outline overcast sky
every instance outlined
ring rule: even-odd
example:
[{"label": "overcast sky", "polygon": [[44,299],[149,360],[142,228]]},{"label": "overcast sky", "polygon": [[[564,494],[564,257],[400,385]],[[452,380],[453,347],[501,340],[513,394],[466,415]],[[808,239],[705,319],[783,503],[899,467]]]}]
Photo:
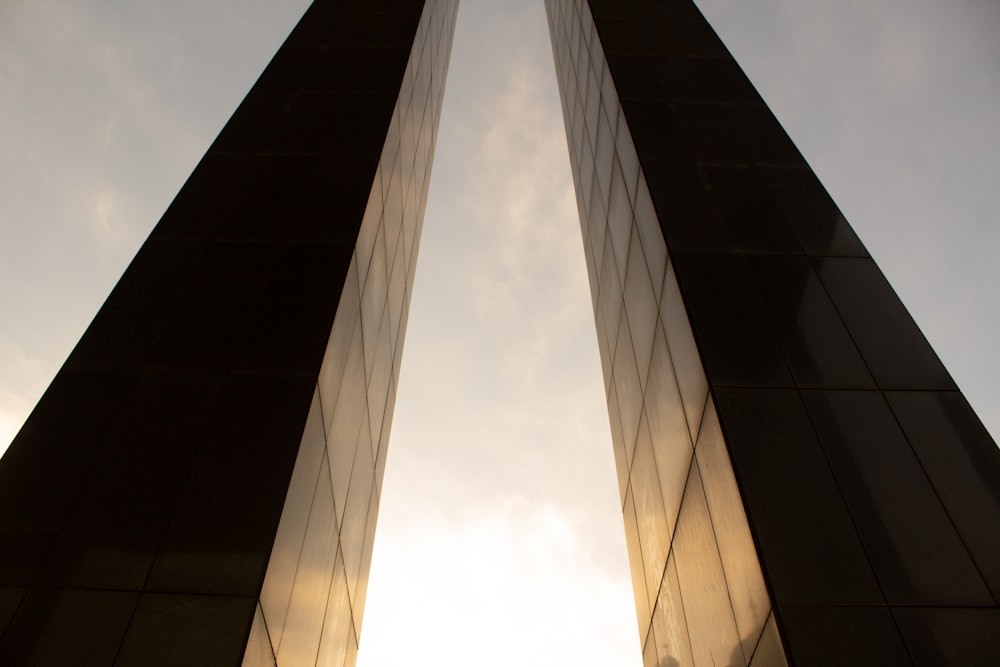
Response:
[{"label": "overcast sky", "polygon": [[[462,0],[410,316],[359,662],[362,667],[389,665],[639,665],[640,660],[593,325],[550,48],[540,1]],[[307,5],[306,1],[0,0],[0,361],[0,449],[10,440],[180,185]],[[895,0],[830,2],[701,0],[700,5],[839,204],[991,431],[1000,434],[1000,363],[993,344],[1000,336],[1000,265],[993,259],[1000,241],[1000,4],[989,0]]]}]

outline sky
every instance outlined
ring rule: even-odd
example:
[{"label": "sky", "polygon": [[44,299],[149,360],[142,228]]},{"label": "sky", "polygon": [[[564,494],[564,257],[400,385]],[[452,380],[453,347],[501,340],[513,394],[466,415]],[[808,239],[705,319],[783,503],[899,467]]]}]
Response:
[{"label": "sky", "polygon": [[[547,30],[540,0],[462,0],[412,300],[358,665],[641,665],[587,282]],[[305,8],[307,1],[0,0],[0,308],[0,450],[14,435],[137,249],[220,128]],[[701,0],[699,4],[840,206],[993,435],[1000,434],[1000,358],[993,350],[1000,335],[1000,264],[993,259],[1000,240],[1000,4],[988,0],[843,2]]]}]

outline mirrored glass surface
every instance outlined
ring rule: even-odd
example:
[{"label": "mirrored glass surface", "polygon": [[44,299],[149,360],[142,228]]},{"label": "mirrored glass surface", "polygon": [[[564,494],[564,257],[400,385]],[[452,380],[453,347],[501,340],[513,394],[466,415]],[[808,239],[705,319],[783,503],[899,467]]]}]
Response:
[{"label": "mirrored glass surface", "polygon": [[662,581],[662,585],[657,598],[652,623],[657,645],[658,664],[682,667],[694,665],[684,607],[676,567],[676,560],[671,549]]},{"label": "mirrored glass surface", "polygon": [[741,167],[720,167],[712,166],[705,169],[713,194],[713,200],[722,215],[731,239],[738,249],[753,252],[797,254],[801,252],[801,248],[774,196],[760,177],[756,169]]},{"label": "mirrored glass surface", "polygon": [[708,507],[717,542],[738,629],[746,656],[752,655],[771,609],[771,604],[758,560],[755,547],[713,402],[709,399],[696,450],[696,455],[707,499]]},{"label": "mirrored glass surface", "polygon": [[621,499],[623,504],[628,486],[630,459],[626,452],[625,441],[622,436],[617,389],[614,380],[612,380],[608,400],[609,424],[610,424],[612,444]]},{"label": "mirrored glass surface", "polygon": [[642,655],[643,661],[643,667],[657,667],[658,663],[657,652],[657,642],[655,636],[655,631],[653,627],[650,627],[648,631],[644,646]]},{"label": "mirrored glass surface", "polygon": [[634,204],[636,200],[637,184],[639,177],[639,164],[638,159],[624,113],[618,112],[618,126],[616,132],[616,154],[626,183],[629,200]]},{"label": "mirrored glass surface", "polygon": [[863,356],[877,383],[883,389],[954,390],[955,386],[951,378],[874,262],[866,259],[840,258],[823,258],[817,260],[820,278]]},{"label": "mirrored glass surface", "polygon": [[323,611],[326,607],[331,575],[338,550],[338,540],[331,483],[328,475],[321,474],[309,513],[309,518],[299,560],[296,568],[294,582],[283,629],[277,648],[278,663],[307,664],[314,662],[317,654],[323,622]]},{"label": "mirrored glass surface", "polygon": [[669,549],[674,521],[668,519],[664,511],[660,490],[660,484],[649,438],[644,421],[637,442],[634,460],[630,473],[630,484],[634,501],[640,545],[642,549],[646,591],[651,601],[655,601],[661,586],[661,581]]},{"label": "mirrored glass surface", "polygon": [[787,667],[787,661],[773,612],[768,617],[761,636],[752,656],[749,667]]},{"label": "mirrored glass surface", "polygon": [[797,664],[824,665],[854,665],[900,667],[912,665],[888,607],[783,607],[780,613],[786,633],[784,638],[790,653]]},{"label": "mirrored glass surface", "polygon": [[685,161],[681,164],[644,164],[643,173],[648,183],[652,199],[661,216],[660,224],[672,252],[732,251],[734,245],[719,210],[713,202],[703,168]]},{"label": "mirrored glass surface", "polygon": [[338,554],[333,570],[321,640],[316,665],[343,666],[350,647],[350,637],[353,633],[351,623],[351,607],[342,555]]},{"label": "mirrored glass surface", "polygon": [[992,439],[964,398],[958,392],[887,392],[886,396],[899,423],[979,569],[989,585],[995,599],[1000,599],[1000,531],[995,530],[1000,524],[1000,455]]},{"label": "mirrored glass surface", "polygon": [[860,354],[809,261],[805,257],[785,256],[749,256],[747,260],[756,285],[764,303],[780,346],[797,385],[804,387],[854,388],[874,388],[874,383]]},{"label": "mirrored glass surface", "polygon": [[790,169],[769,167],[760,169],[762,176],[784,212],[806,254],[824,256],[846,256],[867,257],[868,253],[842,214],[813,173],[806,169]]},{"label": "mirrored glass surface", "polygon": [[[197,667],[210,667],[222,664],[237,664],[243,657],[247,634],[257,607],[254,598],[208,596],[204,595],[163,595],[146,593],[142,596],[114,664],[126,667],[166,667],[176,665],[189,665]],[[61,664],[74,664],[76,660],[72,660]]]},{"label": "mirrored glass surface", "polygon": [[628,551],[639,633],[640,639],[644,641],[651,621],[651,605],[647,593],[635,508],[631,489],[628,489],[625,495],[623,510],[623,517],[625,525],[626,546]]},{"label": "mirrored glass surface", "polygon": [[909,446],[880,392],[841,391],[803,392],[809,413],[887,599],[890,604],[915,605],[991,605],[993,600],[918,460]]},{"label": "mirrored glass surface", "polygon": [[276,663],[274,652],[268,634],[268,629],[265,623],[260,604],[256,609],[241,667],[275,667]]},{"label": "mirrored glass surface", "polygon": [[644,176],[640,174],[635,199],[635,211],[634,215],[635,233],[639,239],[646,265],[648,269],[655,296],[658,301],[661,295],[663,279],[667,262],[667,250]]},{"label": "mirrored glass surface", "polygon": [[693,454],[693,448],[686,424],[682,405],[670,364],[669,353],[664,342],[662,329],[658,329],[654,345],[653,358],[647,390],[644,398],[645,406],[644,416],[648,422],[648,430],[660,482],[664,506],[671,531],[676,522]]},{"label": "mirrored glass surface", "polygon": [[677,571],[695,664],[710,664],[745,665],[746,663],[730,600],[726,578],[723,569],[698,467],[692,464],[672,547],[677,563]]},{"label": "mirrored glass surface", "polygon": [[356,256],[351,263],[341,296],[337,312],[320,369],[318,385],[323,411],[323,422],[328,425],[332,419],[344,369],[348,362],[355,326],[360,327],[360,289],[358,285],[358,264]]},{"label": "mirrored glass surface", "polygon": [[1000,634],[1000,610],[995,608],[984,609],[962,608],[916,608],[894,608],[893,613],[915,666],[922,667],[953,665],[1000,665],[1000,643],[997,639]]},{"label": "mirrored glass surface", "polygon": [[617,347],[614,362],[614,374],[618,397],[619,414],[621,422],[622,433],[627,453],[631,453],[636,438],[642,405],[642,391],[633,351],[631,336],[626,318],[622,317],[620,321],[620,327],[617,339]]},{"label": "mirrored glass surface", "polygon": [[138,594],[121,592],[34,589],[27,593],[0,643],[0,662],[6,665],[75,665],[99,667],[112,664],[118,651],[138,601]]},{"label": "mirrored glass surface", "polygon": [[370,496],[374,483],[374,459],[370,443],[360,443],[356,453],[340,534],[341,544],[349,590],[355,591],[359,575]]},{"label": "mirrored glass surface", "polygon": [[638,235],[633,232],[625,284],[625,311],[628,321],[641,385],[645,389],[654,336],[658,326],[658,303],[649,280],[649,273],[646,267]]},{"label": "mirrored glass surface", "polygon": [[[672,256],[677,275],[682,276],[687,315],[700,344],[705,371],[715,384],[726,386],[790,386],[792,381],[782,354],[763,311],[763,305],[752,287],[751,278],[742,258],[734,255],[679,253]],[[661,304],[661,313],[680,312],[683,307],[678,303],[672,311]],[[673,341],[673,332],[666,318],[668,341]],[[668,281],[672,272],[668,266]]]},{"label": "mirrored glass surface", "polygon": [[611,173],[610,194],[608,214],[608,225],[615,262],[620,281],[624,284],[628,260],[633,217],[632,209],[627,197],[626,186],[619,167],[616,162],[612,166]]},{"label": "mirrored glass surface", "polygon": [[365,389],[366,385],[363,361],[361,325],[359,321],[355,328],[347,363],[342,380],[342,389],[339,393],[333,417],[328,425],[327,444],[333,489],[338,518],[342,516],[347,494],[348,486],[360,432],[363,424],[368,429],[368,422]]},{"label": "mirrored glass surface", "polygon": [[267,620],[268,631],[275,644],[279,644],[299,562],[308,521],[320,474],[327,472],[326,445],[317,391],[312,403],[276,534],[260,595],[260,605]]},{"label": "mirrored glass surface", "polygon": [[298,443],[315,389],[314,378],[232,376],[226,380],[203,436],[199,454],[146,584],[147,589],[183,592],[257,596],[295,460],[296,450],[285,443]]},{"label": "mirrored glass surface", "polygon": [[777,605],[883,604],[884,600],[847,508],[797,392],[793,390],[715,388],[714,396],[734,469],[754,531],[762,563],[767,572]]},{"label": "mirrored glass surface", "polygon": [[700,355],[680,292],[673,266],[667,266],[660,305],[660,315],[669,353],[670,361],[673,366],[692,442],[696,441],[706,398],[708,394],[708,385]]}]

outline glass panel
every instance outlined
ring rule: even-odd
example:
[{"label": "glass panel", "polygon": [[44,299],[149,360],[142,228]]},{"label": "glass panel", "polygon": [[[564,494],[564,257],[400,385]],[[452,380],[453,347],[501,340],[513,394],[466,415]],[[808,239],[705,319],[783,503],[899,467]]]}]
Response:
[{"label": "glass panel", "polygon": [[840,388],[874,388],[874,383],[861,356],[808,259],[804,257],[749,256],[747,260],[759,291],[766,305],[774,331],[798,386]]},{"label": "glass panel", "polygon": [[654,336],[658,327],[658,303],[652,288],[637,234],[633,234],[626,275],[624,295],[625,303],[625,312],[628,319],[641,385],[645,388],[647,379]]},{"label": "glass panel", "polygon": [[[280,664],[309,664],[315,662],[323,624],[323,612],[326,608],[331,576],[338,550],[338,539],[331,482],[328,475],[321,474],[313,500],[284,626],[278,646],[277,657]],[[324,459],[323,466],[328,465]]]},{"label": "glass panel", "polygon": [[374,460],[370,442],[361,442],[358,447],[351,475],[351,479],[340,534],[345,570],[347,574],[348,586],[354,599],[360,568],[370,495],[374,482]]},{"label": "glass panel", "polygon": [[241,667],[275,667],[276,663],[273,649],[268,634],[268,629],[264,620],[260,605],[257,605]]},{"label": "glass panel", "polygon": [[677,560],[677,569],[695,664],[746,665],[726,582],[697,464],[692,465],[672,548]]},{"label": "glass panel", "polygon": [[639,180],[635,203],[634,221],[636,232],[641,243],[643,253],[657,300],[661,297],[662,285],[667,263],[667,250],[644,175]]},{"label": "glass panel", "polygon": [[676,567],[676,561],[672,549],[668,558],[662,585],[656,603],[652,623],[657,641],[657,653],[661,666],[682,667],[694,665],[688,630]]},{"label": "glass panel", "polygon": [[867,257],[867,252],[846,220],[814,174],[810,170],[796,169],[761,168],[761,174],[776,198],[805,251],[810,255]]},{"label": "glass panel", "polygon": [[316,666],[342,667],[350,646],[349,635],[353,634],[351,624],[351,608],[342,555],[338,554],[334,567],[318,655]]},{"label": "glass panel", "polygon": [[360,291],[358,287],[358,265],[355,257],[351,262],[340,299],[335,320],[329,337],[325,354],[320,369],[318,385],[323,409],[323,420],[328,426],[332,418],[345,367],[351,354],[352,337],[356,326],[360,326]]},{"label": "glass panel", "polygon": [[673,365],[692,441],[696,441],[708,390],[708,385],[700,356],[680,293],[675,273],[672,266],[668,266],[664,283],[660,306],[660,315],[669,351],[670,360]]},{"label": "glass panel", "polygon": [[889,604],[976,606],[993,604],[992,598],[928,479],[880,392],[843,391],[803,392],[804,400]]},{"label": "glass panel", "polygon": [[268,565],[260,596],[260,604],[267,620],[268,631],[275,644],[280,642],[293,585],[320,471],[326,471],[325,442],[317,392],[314,397],[302,439]]},{"label": "glass panel", "polygon": [[767,572],[776,605],[884,604],[883,598],[841,495],[797,391],[781,389],[739,389],[715,388],[714,396],[736,476],[740,483],[747,513],[752,522],[762,564]]},{"label": "glass panel", "polygon": [[762,634],[750,662],[750,667],[789,667],[778,631],[773,611],[768,617]]},{"label": "glass panel", "polygon": [[0,642],[0,662],[6,665],[72,665],[100,667],[113,664],[138,600],[138,594],[98,591],[84,591],[44,589],[29,591]]},{"label": "glass panel", "polygon": [[616,162],[611,158],[614,162],[611,166],[611,172],[610,195],[608,213],[608,226],[619,279],[624,285],[628,259],[633,218],[632,209],[629,203],[622,174]]},{"label": "glass panel", "polygon": [[649,186],[652,199],[664,216],[660,223],[672,253],[687,251],[707,251],[730,252],[734,248],[720,213],[714,204],[700,170],[690,164],[665,165],[661,164],[646,164],[643,168],[643,174]]},{"label": "glass panel", "polygon": [[693,454],[693,450],[663,333],[659,327],[655,341],[649,379],[645,396],[645,414],[647,418],[654,459],[656,463],[664,506],[671,533],[676,523]]},{"label": "glass panel", "polygon": [[704,486],[711,518],[745,655],[752,655],[771,608],[771,603],[764,581],[753,540],[713,402],[709,400],[696,449],[696,455]]},{"label": "glass panel", "polygon": [[1000,664],[1000,610],[995,608],[985,609],[957,608],[895,608],[893,612],[905,641],[915,664],[921,667],[935,665],[973,665],[990,666]]},{"label": "glass panel", "polygon": [[[227,379],[200,442],[200,452],[146,584],[146,589],[182,592],[258,596],[287,489],[303,428],[303,422],[315,390],[315,378],[302,377],[232,376]],[[247,615],[247,629],[253,609]]]},{"label": "glass panel", "polygon": [[[911,665],[890,611],[883,607],[787,607],[780,610],[788,651],[795,664],[808,665],[864,665],[868,667],[901,667]],[[969,663],[948,663],[953,664],[973,664]]]},{"label": "glass panel", "polygon": [[639,178],[639,161],[631,135],[623,112],[619,111],[618,118],[618,126],[616,132],[616,153],[625,181],[630,202],[635,204],[637,193],[637,185]]},{"label": "glass panel", "polygon": [[738,249],[755,252],[799,254],[802,250],[774,197],[755,169],[732,167],[707,167],[706,171],[714,194],[713,200],[723,217],[730,237]]},{"label": "glass panel", "polygon": [[[674,315],[670,320],[663,318],[676,365],[687,355],[675,354],[672,328],[683,330],[683,325],[676,324],[684,310],[672,285],[672,266],[683,278],[687,317],[699,340],[705,371],[712,379],[713,384],[727,386],[791,386],[792,380],[769,323],[763,313],[760,299],[751,286],[751,279],[743,258],[736,255],[697,253],[676,253],[668,270],[661,313]],[[683,373],[679,373],[681,380],[682,396],[687,397],[684,393]]]},{"label": "glass panel", "polygon": [[643,403],[641,387],[632,346],[631,336],[626,318],[622,317],[618,336],[616,353],[614,363],[614,375],[618,396],[619,411],[626,452],[631,452],[636,438]]},{"label": "glass panel", "polygon": [[379,230],[373,255],[371,268],[361,293],[361,318],[364,348],[365,371],[366,377],[370,376],[378,334],[378,329],[388,293],[388,282],[387,261],[385,249],[384,224]]},{"label": "glass panel", "polygon": [[635,458],[630,473],[630,484],[634,501],[639,539],[642,550],[646,589],[650,600],[655,600],[659,590],[670,545],[673,521],[668,523],[661,498],[660,486],[651,446],[643,420],[640,436],[636,445]]},{"label": "glass panel", "polygon": [[1000,459],[994,442],[961,394],[954,392],[887,392],[886,396],[904,432],[979,569],[989,585],[996,599],[1000,599],[1000,530],[1000,490],[996,481],[1000,478]]},{"label": "glass panel", "polygon": [[626,543],[632,580],[639,632],[640,638],[645,637],[650,624],[651,616],[650,604],[646,589],[643,563],[639,539],[635,508],[630,488],[626,493],[623,510],[623,517],[625,525]]},{"label": "glass panel", "polygon": [[[207,596],[203,595],[145,594],[140,601],[114,664],[126,667],[169,667],[179,665],[211,667],[223,664],[236,664],[243,657],[247,634],[257,607],[254,598]],[[80,656],[90,653],[85,650],[68,660],[51,664],[79,664]]]},{"label": "glass panel", "polygon": [[818,260],[820,277],[880,387],[886,389],[955,390],[955,384],[874,262],[866,259],[824,258]]},{"label": "glass panel", "polygon": [[654,628],[649,627],[642,655],[644,667],[658,667],[656,640]]},{"label": "glass panel", "polygon": [[348,358],[348,364],[341,379],[342,386],[327,434],[327,443],[335,503],[339,520],[342,516],[347,494],[349,480],[362,423],[367,427],[366,386],[363,363],[361,325],[360,320],[356,326]]},{"label": "glass panel", "polygon": [[621,434],[621,428],[618,403],[617,387],[612,379],[608,401],[609,421],[617,475],[621,498],[621,502],[625,502],[625,495],[628,488],[629,466],[630,461],[626,452],[624,439]]}]

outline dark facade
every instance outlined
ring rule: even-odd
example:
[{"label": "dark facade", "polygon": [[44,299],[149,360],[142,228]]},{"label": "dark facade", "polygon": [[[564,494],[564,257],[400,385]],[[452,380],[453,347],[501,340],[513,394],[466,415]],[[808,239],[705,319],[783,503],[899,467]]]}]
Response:
[{"label": "dark facade", "polygon": [[838,209],[697,8],[688,0],[547,0],[601,350],[644,657],[646,665],[985,665],[1000,663],[1000,452]]},{"label": "dark facade", "polygon": [[456,11],[457,0],[354,2],[317,0],[305,14],[170,206],[0,462],[0,665],[354,665],[410,291]]},{"label": "dark facade", "polygon": [[[700,13],[689,0],[547,0],[595,311],[645,665],[1000,665],[1000,454],[848,224]],[[315,1],[192,174],[0,462],[0,664],[353,665],[356,653],[401,351],[457,0]]]}]

